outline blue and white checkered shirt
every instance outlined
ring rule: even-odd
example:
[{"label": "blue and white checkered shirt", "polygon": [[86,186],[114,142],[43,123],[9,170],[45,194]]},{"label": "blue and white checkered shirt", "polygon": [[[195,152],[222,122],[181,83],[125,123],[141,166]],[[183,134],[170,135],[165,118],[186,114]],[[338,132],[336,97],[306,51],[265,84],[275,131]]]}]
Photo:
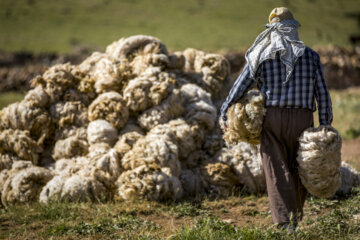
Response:
[{"label": "blue and white checkered shirt", "polygon": [[224,122],[226,122],[226,114],[227,110],[232,104],[236,103],[253,84],[257,84],[260,91],[266,95],[266,107],[271,106],[287,108],[307,108],[316,111],[315,98],[318,104],[319,119],[320,125],[330,125],[333,120],[331,99],[326,85],[321,66],[319,55],[310,48],[306,47],[304,54],[300,57],[295,65],[291,78],[287,83],[283,84],[286,77],[286,66],[280,60],[279,55],[274,59],[265,60],[259,67],[254,78],[250,78],[248,63],[246,64],[242,72],[235,82],[226,100],[221,107],[221,116]]}]

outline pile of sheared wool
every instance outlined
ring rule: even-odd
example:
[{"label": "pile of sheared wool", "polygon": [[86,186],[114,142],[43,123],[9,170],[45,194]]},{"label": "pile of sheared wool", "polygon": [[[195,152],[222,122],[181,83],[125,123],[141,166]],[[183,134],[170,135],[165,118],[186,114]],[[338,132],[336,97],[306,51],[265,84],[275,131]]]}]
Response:
[{"label": "pile of sheared wool", "polygon": [[299,147],[297,161],[299,165],[299,173],[302,182],[308,191],[312,194],[318,197],[325,198],[333,196],[341,185],[341,177],[340,173],[341,159],[341,153],[342,139],[336,130],[330,126],[318,126],[320,127],[306,129],[299,138]]},{"label": "pile of sheared wool", "polygon": [[261,92],[257,90],[251,90],[246,92],[242,98],[238,102],[234,104],[228,109],[226,114],[227,118],[226,123],[227,129],[225,130],[222,119],[220,119],[220,124],[224,132],[223,138],[228,146],[244,141],[253,144],[260,144],[260,136],[262,129],[263,118],[265,114],[266,110],[264,106],[265,98]]},{"label": "pile of sheared wool", "polygon": [[[10,105],[0,111],[0,192],[3,205],[19,202],[38,201],[46,203],[54,201],[103,201],[113,199],[129,200],[139,198],[154,200],[172,200],[202,194],[229,195],[234,188],[244,186],[250,193],[265,189],[257,148],[250,145],[240,144],[228,149],[224,148],[220,129],[217,123],[218,109],[226,96],[232,81],[229,77],[229,64],[224,57],[192,49],[170,54],[158,38],[140,35],[122,39],[108,46],[105,53],[95,52],[79,65],[61,64],[52,66],[42,75],[31,80],[32,88],[22,101]],[[241,108],[246,114],[246,121],[257,122],[257,117],[263,114],[260,104],[263,97],[254,91]],[[252,137],[257,131],[257,126],[246,124],[246,129]]]}]

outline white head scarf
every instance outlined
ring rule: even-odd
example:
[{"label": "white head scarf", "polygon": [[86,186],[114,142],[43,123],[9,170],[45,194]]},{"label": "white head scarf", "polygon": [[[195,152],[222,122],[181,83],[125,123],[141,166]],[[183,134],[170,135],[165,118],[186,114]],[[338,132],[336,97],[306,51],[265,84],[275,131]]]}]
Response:
[{"label": "white head scarf", "polygon": [[266,24],[267,29],[258,36],[253,44],[248,50],[245,55],[250,71],[250,75],[253,79],[260,64],[264,61],[270,59],[275,59],[277,52],[280,52],[280,59],[286,66],[286,80],[282,83],[284,84],[290,79],[294,66],[298,58],[303,55],[305,48],[305,44],[299,40],[297,29],[300,25],[296,20],[290,19],[292,20],[283,20],[279,22],[275,22],[270,24]]}]

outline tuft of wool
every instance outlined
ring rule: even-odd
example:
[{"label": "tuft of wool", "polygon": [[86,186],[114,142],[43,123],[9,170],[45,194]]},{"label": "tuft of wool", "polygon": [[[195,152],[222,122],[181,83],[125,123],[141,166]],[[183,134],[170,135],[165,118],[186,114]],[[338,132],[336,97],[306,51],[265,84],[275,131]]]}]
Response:
[{"label": "tuft of wool", "polygon": [[204,138],[204,133],[201,128],[197,125],[191,125],[187,123],[184,119],[180,118],[169,121],[167,124],[161,124],[151,129],[150,133],[158,135],[170,135],[177,147],[178,147],[179,159],[186,159],[190,152],[194,151],[201,146]]},{"label": "tuft of wool", "polygon": [[252,194],[256,193],[260,193],[264,192],[266,188],[266,183],[259,148],[258,146],[252,145],[245,142],[241,142],[227,148],[223,148],[214,156],[213,161],[225,163],[231,167],[238,177],[239,181],[243,186],[245,191]]},{"label": "tuft of wool", "polygon": [[143,35],[136,35],[127,38],[123,38],[110,44],[106,49],[106,54],[116,59],[129,59],[130,61],[138,54],[144,54],[144,55],[152,53],[162,54],[169,55],[166,46],[158,39],[154,37]]},{"label": "tuft of wool", "polygon": [[70,137],[75,136],[80,139],[87,139],[87,128],[83,127],[78,127],[71,125],[73,126],[68,126],[55,130],[55,139],[58,140],[65,139]]},{"label": "tuft of wool", "polygon": [[309,192],[315,196],[322,198],[332,197],[341,185],[341,178],[339,169],[341,165],[341,150],[342,140],[336,129],[330,126],[318,126],[320,127],[306,129],[299,138],[299,147],[297,161],[299,165],[299,174],[303,184]]},{"label": "tuft of wool", "polygon": [[182,188],[181,183],[178,178],[170,175],[170,176],[163,172],[160,167],[155,164],[148,165],[143,165],[131,170],[122,173],[117,181],[118,191],[118,196],[123,199],[128,200],[135,200],[141,198],[154,201],[170,200],[174,200],[179,199],[182,195]]},{"label": "tuft of wool", "polygon": [[87,129],[87,139],[89,144],[92,145],[98,143],[105,143],[110,145],[111,146],[115,143],[118,137],[118,133],[117,129],[112,126],[108,121],[104,120],[95,120],[97,121],[90,122],[90,123]]},{"label": "tuft of wool", "polygon": [[194,84],[185,84],[180,88],[181,95],[184,100],[185,111],[186,113],[184,117],[187,122],[191,124],[195,124],[204,125],[206,128],[211,129],[214,127],[217,114],[217,111],[211,100],[211,95],[207,92],[198,86]]},{"label": "tuft of wool", "polygon": [[80,127],[85,126],[88,124],[87,109],[85,105],[79,101],[70,101],[66,102],[58,102],[50,106],[50,114],[54,122],[56,122],[58,127],[61,128],[68,126],[75,126]]},{"label": "tuft of wool", "polygon": [[12,168],[7,174],[8,176],[2,187],[1,198],[2,203],[5,207],[11,203],[26,203],[32,201],[37,201],[39,197],[40,192],[42,188],[53,176],[51,172],[45,168],[34,166],[29,162],[25,163],[21,163],[24,161],[18,161],[13,164]]},{"label": "tuft of wool", "polygon": [[347,163],[345,162],[341,162],[340,172],[341,178],[341,185],[339,189],[336,192],[337,195],[346,195],[351,193],[352,188],[358,187],[360,184],[360,173],[357,171]]},{"label": "tuft of wool", "polygon": [[91,201],[96,202],[105,200],[109,197],[105,187],[101,183],[90,177],[76,174],[69,177],[65,175],[60,175],[56,176],[50,181],[45,185],[40,194],[40,202],[47,203],[52,201],[75,202],[84,202]]},{"label": "tuft of wool", "polygon": [[128,107],[134,112],[140,112],[145,110],[153,106],[159,105],[169,94],[173,89],[173,80],[167,75],[169,74],[159,72],[159,70],[153,68],[154,71],[149,71],[145,72],[140,76],[130,81],[124,91],[123,95]]},{"label": "tuft of wool", "polygon": [[49,102],[50,99],[48,95],[42,86],[38,86],[33,89],[32,89],[26,94],[24,98],[25,102],[27,102],[30,107],[37,107],[41,108],[47,106]]},{"label": "tuft of wool", "polygon": [[88,144],[86,140],[87,139],[83,139],[76,137],[78,136],[72,136],[70,137],[62,140],[58,140],[55,144],[52,157],[56,160],[64,158],[69,158],[73,157],[86,155],[88,152]]},{"label": "tuft of wool", "polygon": [[[247,142],[251,144],[260,144],[260,136],[262,129],[263,118],[265,114],[266,110],[264,107],[265,96],[258,90],[249,90],[239,102],[231,106],[226,113],[227,119],[226,124],[228,129],[224,133],[223,137],[227,145],[228,146],[243,141]],[[224,130],[222,119],[220,119],[220,124],[223,130]]]},{"label": "tuft of wool", "polygon": [[32,107],[26,101],[22,101],[11,104],[0,111],[0,129],[11,129],[28,130],[33,138],[34,137],[37,142],[42,145],[45,139],[50,135],[52,131],[51,118],[45,109],[42,108]]},{"label": "tuft of wool", "polygon": [[120,135],[119,139],[114,146],[114,150],[115,150],[122,156],[123,156],[132,149],[132,148],[137,141],[144,136],[144,135],[136,131],[131,131]]},{"label": "tuft of wool", "polygon": [[43,149],[32,139],[31,139],[29,131],[7,129],[0,132],[0,153],[12,153],[17,155],[20,159],[24,160],[28,160],[32,162],[37,166],[39,159],[39,155]]},{"label": "tuft of wool", "polygon": [[100,119],[106,120],[112,124],[112,125],[118,129],[121,129],[126,123],[128,119],[129,115],[128,109],[125,102],[120,94],[116,92],[107,92],[100,95],[93,101],[89,107],[88,116],[90,121],[94,121]]},{"label": "tuft of wool", "polygon": [[159,105],[151,108],[142,113],[138,118],[138,122],[141,127],[147,130],[149,130],[160,124],[166,123],[172,119],[179,117],[183,114],[184,110],[183,106],[183,102],[181,98],[179,90],[174,90],[172,94]]},{"label": "tuft of wool", "polygon": [[228,196],[233,193],[234,187],[239,184],[239,180],[234,171],[227,165],[223,163],[217,162],[218,163],[210,162],[205,162],[200,165],[200,172],[203,179],[207,182],[208,186],[208,191],[213,194],[217,196]]},{"label": "tuft of wool", "polygon": [[168,132],[165,134],[158,134],[150,132],[145,137],[141,138],[134,144],[132,149],[124,155],[121,161],[122,167],[126,170],[134,169],[138,167],[143,165],[156,164],[161,167],[166,167],[170,168],[172,176],[179,177],[181,171],[181,167],[178,158],[178,148],[174,141],[174,137],[172,133]]}]

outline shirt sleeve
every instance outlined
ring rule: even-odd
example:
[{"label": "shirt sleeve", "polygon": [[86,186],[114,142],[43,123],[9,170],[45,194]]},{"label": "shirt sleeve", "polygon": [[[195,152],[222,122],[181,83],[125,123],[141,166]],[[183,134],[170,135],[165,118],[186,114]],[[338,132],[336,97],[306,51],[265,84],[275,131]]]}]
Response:
[{"label": "shirt sleeve", "polygon": [[331,125],[333,119],[332,108],[332,104],[329,92],[327,87],[326,84],[322,70],[320,59],[318,56],[316,63],[315,85],[315,96],[318,106],[319,121],[320,125]]},{"label": "shirt sleeve", "polygon": [[248,64],[246,64],[242,72],[238,77],[230,91],[228,96],[222,106],[220,110],[221,114],[221,117],[224,123],[226,122],[226,113],[228,108],[235,103],[243,96],[246,91],[251,85],[253,83],[253,79],[250,77],[250,73]]}]

